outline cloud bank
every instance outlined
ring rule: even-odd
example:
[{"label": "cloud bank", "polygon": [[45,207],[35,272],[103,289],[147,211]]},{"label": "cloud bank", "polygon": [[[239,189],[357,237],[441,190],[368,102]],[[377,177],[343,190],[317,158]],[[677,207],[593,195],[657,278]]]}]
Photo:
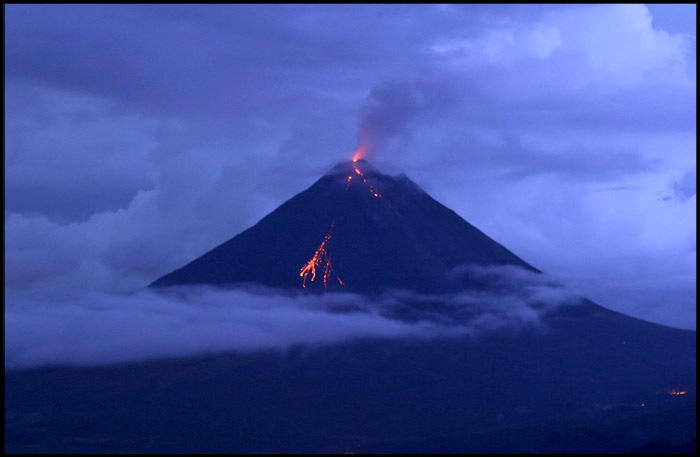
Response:
[{"label": "cloud bank", "polygon": [[30,296],[6,292],[5,325],[5,369],[18,369],[46,365],[99,365],[235,351],[248,352],[267,350],[283,351],[294,345],[317,345],[338,343],[365,338],[441,338],[467,336],[477,338],[486,333],[497,331],[516,332],[527,329],[544,329],[541,316],[562,306],[575,306],[579,300],[569,292],[534,277],[532,273],[511,269],[490,270],[486,274],[496,275],[509,285],[516,284],[508,278],[520,279],[520,286],[497,292],[464,292],[455,294],[430,296],[395,290],[373,298],[351,294],[291,295],[264,289],[221,289],[206,287],[175,287],[163,292],[147,290],[132,294],[73,293],[58,297],[48,294]]}]

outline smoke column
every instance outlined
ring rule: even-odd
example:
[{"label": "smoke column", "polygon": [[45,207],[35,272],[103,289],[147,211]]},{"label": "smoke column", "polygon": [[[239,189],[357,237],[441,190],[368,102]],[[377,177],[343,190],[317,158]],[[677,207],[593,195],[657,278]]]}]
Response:
[{"label": "smoke column", "polygon": [[395,83],[372,89],[365,102],[360,112],[358,132],[358,145],[353,158],[353,162],[363,158],[386,146],[387,142],[406,133],[409,125],[424,105],[424,95],[412,85]]}]

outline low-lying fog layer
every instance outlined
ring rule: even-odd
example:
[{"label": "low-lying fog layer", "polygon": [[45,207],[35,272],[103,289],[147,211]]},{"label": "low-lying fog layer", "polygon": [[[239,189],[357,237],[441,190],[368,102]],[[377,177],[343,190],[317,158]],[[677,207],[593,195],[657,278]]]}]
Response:
[{"label": "low-lying fog layer", "polygon": [[258,288],[218,289],[207,287],[170,288],[165,293],[146,290],[128,295],[85,292],[60,296],[31,296],[10,292],[6,293],[5,324],[5,368],[13,369],[55,364],[96,365],[229,351],[284,350],[293,345],[315,345],[336,343],[359,338],[433,338],[472,335],[499,329],[514,330],[539,326],[541,314],[558,306],[577,303],[570,293],[535,274],[514,268],[486,269],[475,270],[471,267],[471,274],[499,275],[509,287],[492,293],[472,292],[438,296],[419,295],[405,291],[392,291],[373,299],[353,294],[292,295]]}]

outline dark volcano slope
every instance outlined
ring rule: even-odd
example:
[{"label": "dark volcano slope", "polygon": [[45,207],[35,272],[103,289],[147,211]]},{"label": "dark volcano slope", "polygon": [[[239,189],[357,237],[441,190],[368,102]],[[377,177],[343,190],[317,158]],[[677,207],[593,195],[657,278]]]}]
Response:
[{"label": "dark volcano slope", "polygon": [[[357,163],[341,163],[307,189],[283,204],[252,227],[193,261],[155,281],[151,286],[157,287],[190,284],[218,284],[256,283],[278,288],[302,289],[300,269],[314,254],[326,235],[331,234],[327,249],[335,272],[345,282],[342,287],[332,276],[328,282],[328,289],[367,293],[374,293],[393,288],[430,292],[442,292],[456,288],[485,286],[463,279],[459,282],[449,279],[451,270],[464,264],[485,265],[514,265],[533,271],[537,270],[491,239],[452,211],[436,201],[404,175],[393,177],[379,173],[364,160]],[[312,289],[324,288],[321,278],[306,284]],[[363,173],[361,177],[355,170],[355,166]]]},{"label": "dark volcano slope", "polygon": [[[690,449],[695,436],[696,332],[665,327],[628,317],[583,300],[579,305],[563,306],[543,315],[541,325],[486,331],[474,337],[416,338],[356,340],[330,346],[293,348],[289,351],[234,354],[87,368],[53,367],[5,373],[5,435],[7,452],[446,452],[616,453],[646,448]],[[492,285],[477,275],[463,280],[450,279],[454,268],[464,265],[511,265],[538,272],[425,193],[404,176],[390,177],[376,172],[366,163],[358,164],[368,182],[358,178],[352,164],[341,165],[244,232],[192,262],[154,282],[153,286],[256,283],[279,288],[301,289],[300,268],[311,258],[333,226],[327,248],[334,270],[346,285],[329,280],[329,289],[374,294],[392,288],[441,293],[463,288],[492,289]],[[414,297],[383,316],[409,322],[430,321],[438,314],[445,328],[470,324],[471,315],[424,298],[432,295],[408,294]],[[309,286],[314,291],[324,290],[319,278]]]},{"label": "dark volcano slope", "polygon": [[[612,314],[582,318],[560,315],[545,318],[546,331],[496,332],[477,338],[360,341],[317,348],[296,348],[286,353],[233,354],[94,368],[44,368],[5,373],[5,448],[7,452],[536,452],[620,452],[661,442],[671,447],[685,445],[695,437],[696,420],[695,391],[695,332],[676,330]],[[684,395],[669,395],[673,389],[689,391]]]}]

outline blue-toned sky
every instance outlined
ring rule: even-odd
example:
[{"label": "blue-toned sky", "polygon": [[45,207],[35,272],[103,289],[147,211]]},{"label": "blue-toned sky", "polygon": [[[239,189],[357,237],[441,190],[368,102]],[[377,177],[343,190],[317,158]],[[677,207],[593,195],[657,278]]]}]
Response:
[{"label": "blue-toned sky", "polygon": [[319,177],[339,160],[349,160],[360,136],[372,142],[370,162],[386,173],[404,172],[440,201],[527,261],[606,307],[664,324],[695,329],[696,288],[696,5],[451,6],[447,5],[242,5],[217,6],[77,5],[5,5],[5,288],[15,294],[63,294],[70,290],[115,293],[137,290],[240,232]]}]

